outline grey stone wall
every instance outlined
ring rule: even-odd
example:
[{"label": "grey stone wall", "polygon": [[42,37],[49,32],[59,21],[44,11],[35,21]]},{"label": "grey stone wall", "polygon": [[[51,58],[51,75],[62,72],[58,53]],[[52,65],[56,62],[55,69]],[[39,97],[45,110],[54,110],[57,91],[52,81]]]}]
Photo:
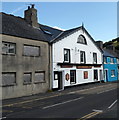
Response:
[{"label": "grey stone wall", "polygon": [[[14,37],[12,36],[2,35],[2,41],[10,42],[15,43],[16,43],[16,54],[14,55],[2,55],[2,60],[3,58],[2,65],[2,72],[16,72],[16,84],[11,86],[2,86],[2,99],[13,98],[18,97],[25,96],[33,94],[41,93],[42,92],[46,92],[49,88],[49,51],[49,47],[47,42],[45,42],[33,40],[22,38]],[[40,46],[40,50],[41,52],[40,56],[35,57],[25,56],[23,54],[23,48],[24,44],[27,45]],[[45,73],[45,82],[41,82],[37,83],[34,82],[35,72],[37,71],[44,71]],[[23,74],[26,72],[31,72],[32,74],[32,82],[29,84],[23,84]]]}]

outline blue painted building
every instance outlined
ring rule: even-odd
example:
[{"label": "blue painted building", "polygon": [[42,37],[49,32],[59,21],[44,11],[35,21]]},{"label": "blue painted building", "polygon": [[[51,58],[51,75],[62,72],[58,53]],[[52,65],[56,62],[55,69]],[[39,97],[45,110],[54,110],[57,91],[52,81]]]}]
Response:
[{"label": "blue painted building", "polygon": [[119,80],[118,79],[118,68],[117,57],[105,50],[103,50],[104,53],[103,54],[104,60],[103,58],[104,62],[103,60],[104,66],[104,81],[107,82],[111,82]]}]

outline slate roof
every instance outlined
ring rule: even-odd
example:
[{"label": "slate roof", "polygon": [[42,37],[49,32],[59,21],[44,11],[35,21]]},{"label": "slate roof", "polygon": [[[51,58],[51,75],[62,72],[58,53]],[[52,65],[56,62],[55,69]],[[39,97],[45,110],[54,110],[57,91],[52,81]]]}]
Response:
[{"label": "slate roof", "polygon": [[41,29],[38,29],[31,26],[26,22],[25,21],[23,18],[14,16],[12,15],[7,14],[3,13],[0,13],[0,17],[2,20],[2,22],[0,22],[0,26],[2,26],[2,31],[0,31],[0,34],[11,35],[13,36],[26,38],[36,40],[44,41],[48,42],[48,40]]},{"label": "slate roof", "polygon": [[107,49],[103,49],[103,55],[107,57],[112,57],[119,58],[119,54],[112,50]]},{"label": "slate roof", "polygon": [[30,25],[26,22],[24,18],[18,17],[4,13],[2,13],[4,12],[0,13],[0,17],[2,17],[2,25],[1,24],[0,26],[2,26],[2,32],[1,30],[0,33],[8,35],[12,35],[17,37],[21,37],[35,40],[45,41],[51,43],[52,43],[56,42],[65,37],[72,34],[77,31],[77,30],[82,29],[86,32],[91,39],[93,43],[97,46],[98,49],[102,52],[100,48],[95,44],[95,40],[94,40],[83,26],[78,27],[64,31],[62,30],[56,29],[52,27],[41,24],[39,24],[39,28],[35,28]]},{"label": "slate roof", "polygon": [[50,41],[55,38],[64,31],[57,29],[56,29],[52,27],[41,24],[39,24],[39,27],[43,30],[45,35],[47,36],[45,37],[49,40],[47,41]]},{"label": "slate roof", "polygon": [[106,50],[103,50],[103,55],[106,57],[114,57],[114,55],[113,55]]}]

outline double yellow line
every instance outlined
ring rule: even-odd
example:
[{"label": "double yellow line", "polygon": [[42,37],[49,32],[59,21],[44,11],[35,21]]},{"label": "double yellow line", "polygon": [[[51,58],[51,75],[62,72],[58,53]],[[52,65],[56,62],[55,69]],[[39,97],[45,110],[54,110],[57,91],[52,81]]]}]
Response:
[{"label": "double yellow line", "polygon": [[93,112],[91,113],[86,115],[79,119],[76,120],[85,120],[94,116],[101,113],[102,112]]}]

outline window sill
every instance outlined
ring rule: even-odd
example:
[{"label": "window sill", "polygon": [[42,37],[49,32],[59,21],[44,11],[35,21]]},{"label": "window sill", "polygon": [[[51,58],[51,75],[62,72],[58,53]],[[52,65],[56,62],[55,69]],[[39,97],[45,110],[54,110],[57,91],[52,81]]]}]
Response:
[{"label": "window sill", "polygon": [[37,58],[42,56],[33,56],[23,55],[23,57],[37,57]]},{"label": "window sill", "polygon": [[41,82],[34,82],[34,84],[46,83],[47,82],[43,81]]},{"label": "window sill", "polygon": [[28,83],[23,83],[23,85],[31,85],[31,82],[26,82]]},{"label": "window sill", "polygon": [[6,53],[7,54],[3,53],[1,54],[3,55],[7,55],[12,56],[16,56],[16,54],[12,54]]},{"label": "window sill", "polygon": [[14,84],[6,85],[0,85],[2,87],[7,87],[16,86],[17,84],[15,82]]}]

